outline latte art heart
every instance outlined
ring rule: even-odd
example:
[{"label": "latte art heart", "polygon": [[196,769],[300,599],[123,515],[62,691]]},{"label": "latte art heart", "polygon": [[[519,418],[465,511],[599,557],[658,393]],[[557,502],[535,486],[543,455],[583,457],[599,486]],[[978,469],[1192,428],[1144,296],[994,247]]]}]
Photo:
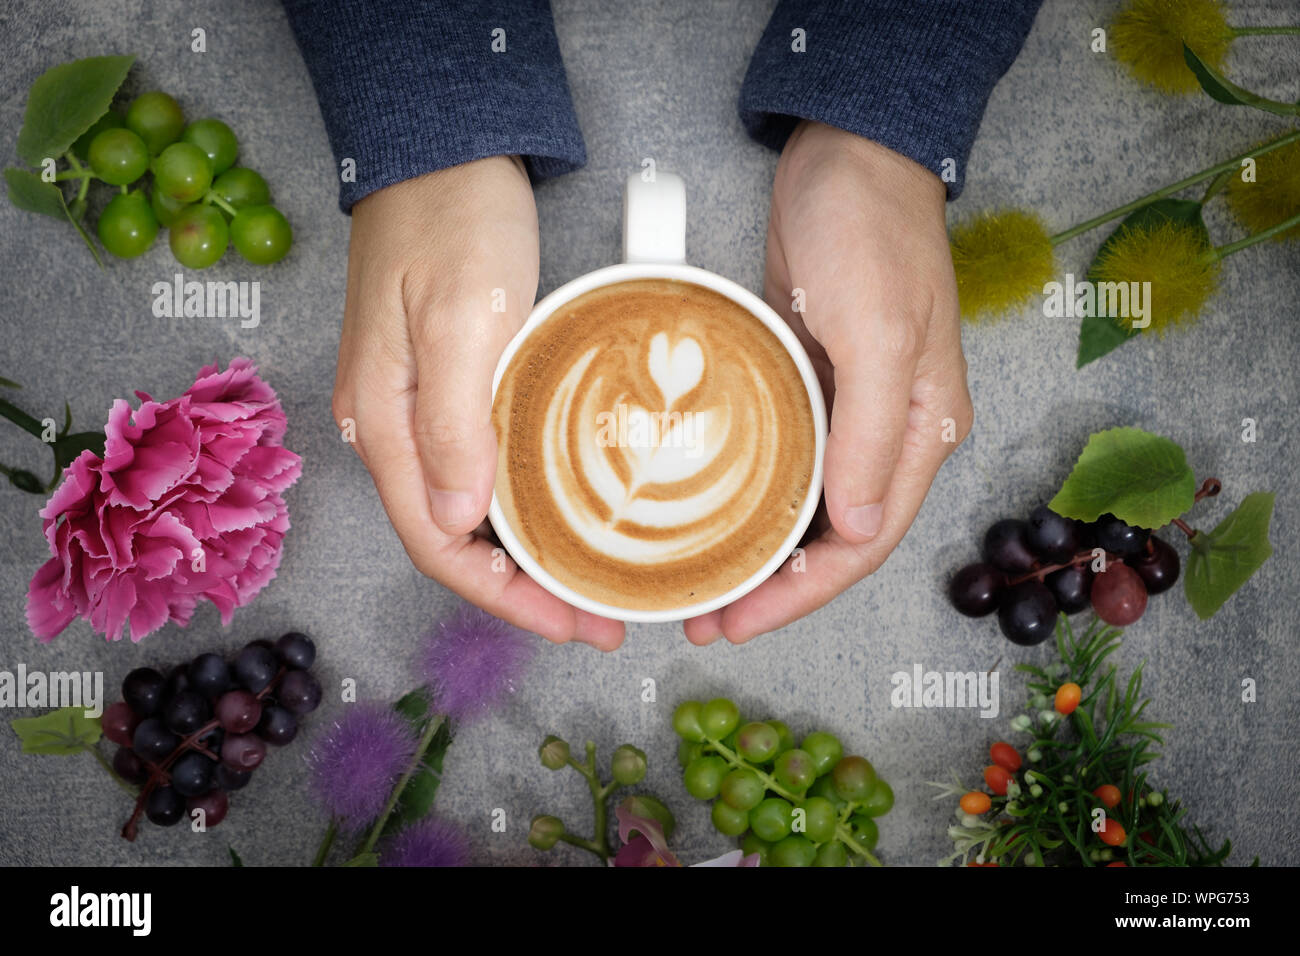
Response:
[{"label": "latte art heart", "polygon": [[642,279],[598,289],[566,304],[530,335],[513,358],[498,388],[493,414],[501,448],[496,491],[503,512],[525,547],[556,578],[595,600],[630,610],[684,607],[727,592],[759,569],[793,528],[811,480],[816,442],[809,400],[796,366],[777,338],[760,321],[726,297],[690,283]]}]

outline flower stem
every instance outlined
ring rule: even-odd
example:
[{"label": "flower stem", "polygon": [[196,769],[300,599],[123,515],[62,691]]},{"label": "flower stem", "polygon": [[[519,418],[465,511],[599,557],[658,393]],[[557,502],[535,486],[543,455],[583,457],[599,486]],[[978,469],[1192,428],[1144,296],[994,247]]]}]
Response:
[{"label": "flower stem", "polygon": [[1300,129],[1284,135],[1216,165],[1152,192],[1121,206],[1071,227],[1051,237],[1051,244],[1055,246],[1105,223],[1128,214],[1154,201],[1171,195],[1198,183],[1239,167],[1244,159],[1256,157],[1300,139]]},{"label": "flower stem", "polygon": [[336,818],[331,818],[330,822],[321,841],[311,865],[318,868],[323,866],[337,835],[338,829],[338,823]]},{"label": "flower stem", "polygon": [[40,422],[21,409],[5,400],[0,399],[0,415],[39,439],[42,438],[43,428]]},{"label": "flower stem", "polygon": [[1236,37],[1247,36],[1278,35],[1300,35],[1300,26],[1278,26],[1274,27],[1230,27],[1230,36]]},{"label": "flower stem", "polygon": [[407,768],[394,787],[383,810],[371,830],[365,842],[357,852],[357,856],[371,852],[380,837],[397,802],[405,788],[423,760],[426,752],[437,732],[444,722],[443,715],[434,715],[429,721],[417,747],[417,750]]},{"label": "flower stem", "polygon": [[1201,204],[1203,205],[1224,188],[1229,180],[1236,174],[1236,169],[1228,169],[1218,174],[1210,183],[1202,197]]},{"label": "flower stem", "polygon": [[1300,212],[1278,223],[1271,227],[1260,232],[1228,244],[1210,250],[1205,256],[1214,261],[1220,260],[1239,251],[1300,225]]},{"label": "flower stem", "polygon": [[123,779],[114,769],[97,747],[90,745],[86,745],[85,748],[97,761],[121,788],[133,796],[137,795],[138,790]]}]

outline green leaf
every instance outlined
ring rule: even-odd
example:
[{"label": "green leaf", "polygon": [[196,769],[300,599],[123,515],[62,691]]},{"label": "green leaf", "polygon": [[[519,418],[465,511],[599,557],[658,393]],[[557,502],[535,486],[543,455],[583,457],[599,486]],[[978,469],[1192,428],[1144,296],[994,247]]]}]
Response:
[{"label": "green leaf", "polygon": [[[1116,241],[1136,229],[1148,229],[1166,222],[1180,223],[1196,230],[1205,246],[1210,246],[1210,237],[1202,217],[1202,204],[1196,201],[1166,198],[1153,201],[1129,214],[1101,245],[1089,266],[1087,279],[1096,283],[1095,271],[1101,258]],[[1083,318],[1081,322],[1076,367],[1080,368],[1103,356],[1142,332],[1121,319],[1105,313],[1103,304],[1099,301],[1095,314]]]},{"label": "green leaf", "polygon": [[377,854],[373,852],[365,852],[356,856],[342,864],[343,867],[377,867],[379,862],[379,858]]},{"label": "green leaf", "polygon": [[20,209],[56,218],[63,218],[65,205],[61,190],[53,183],[43,181],[39,175],[30,171],[9,166],[4,172],[10,202]]},{"label": "green leaf", "polygon": [[435,733],[423,760],[404,788],[385,826],[385,832],[393,831],[423,818],[430,812],[434,804],[441,779],[444,757],[453,740],[449,724],[443,723]]},{"label": "green leaf", "polygon": [[99,719],[86,717],[84,707],[65,707],[37,717],[13,719],[10,724],[21,740],[23,753],[33,754],[64,755],[79,753],[95,745],[101,736],[101,725]]},{"label": "green leaf", "polygon": [[1159,528],[1189,510],[1195,501],[1195,480],[1182,448],[1169,439],[1130,427],[1120,427],[1093,434],[1061,489],[1049,504],[1049,508],[1061,516],[1091,521],[1109,512],[1126,523],[1144,528]]},{"label": "green leaf", "polygon": [[36,78],[29,92],[23,124],[17,143],[17,153],[30,166],[39,166],[44,158],[60,156],[108,110],[112,100],[135,60],[135,56],[98,56],[57,65]]},{"label": "green leaf", "polygon": [[1191,539],[1192,548],[1187,563],[1184,591],[1188,601],[1201,619],[1209,619],[1247,581],[1272,554],[1268,533],[1275,497],[1272,492],[1257,492],[1246,496],[1238,507],[1210,532],[1197,532]]},{"label": "green leaf", "polygon": [[412,728],[418,733],[422,732],[425,722],[429,716],[429,700],[425,691],[422,687],[407,693],[394,704],[394,710],[405,718],[412,724]]},{"label": "green leaf", "polygon": [[56,465],[60,472],[67,467],[85,450],[90,450],[102,458],[104,453],[105,433],[101,432],[83,432],[67,434],[59,438],[52,444]]},{"label": "green leaf", "polygon": [[676,825],[675,818],[667,806],[657,798],[646,794],[636,794],[625,799],[620,805],[624,810],[642,818],[658,821],[663,828],[665,839],[671,839]]},{"label": "green leaf", "polygon": [[1278,115],[1289,116],[1300,115],[1300,104],[1292,104],[1269,99],[1253,93],[1231,82],[1219,72],[1204,62],[1199,55],[1184,43],[1183,47],[1184,59],[1205,92],[1214,100],[1229,105],[1245,105]]},{"label": "green leaf", "polygon": [[18,383],[6,378],[0,377],[0,387],[16,389],[20,389],[23,387]]},{"label": "green leaf", "polygon": [[231,860],[231,865],[234,867],[243,867],[244,865],[242,859],[232,846],[228,846],[228,849]]}]

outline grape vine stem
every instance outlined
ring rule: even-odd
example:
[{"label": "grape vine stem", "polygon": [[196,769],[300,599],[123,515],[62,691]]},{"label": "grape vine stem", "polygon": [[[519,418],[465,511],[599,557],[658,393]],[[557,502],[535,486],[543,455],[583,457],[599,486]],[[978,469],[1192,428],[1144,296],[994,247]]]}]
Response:
[{"label": "grape vine stem", "polygon": [[357,852],[358,856],[372,851],[385,828],[394,809],[402,793],[424,759],[425,755],[437,732],[444,723],[444,717],[440,715],[432,715],[420,740],[416,751],[411,761],[391,792],[383,810],[371,830],[365,842]]}]

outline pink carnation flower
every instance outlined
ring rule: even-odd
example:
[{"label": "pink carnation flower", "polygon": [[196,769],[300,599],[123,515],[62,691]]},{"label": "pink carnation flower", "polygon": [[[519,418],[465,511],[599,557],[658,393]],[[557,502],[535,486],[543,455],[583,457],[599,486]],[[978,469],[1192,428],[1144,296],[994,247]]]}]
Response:
[{"label": "pink carnation flower", "polygon": [[172,620],[185,627],[202,599],[216,604],[224,625],[274,577],[289,521],[282,494],[301,473],[301,458],[281,446],[287,423],[275,391],[260,378],[251,360],[236,357],[223,373],[216,364],[201,369],[193,386],[178,398],[159,404],[140,391],[141,406],[133,413],[128,402],[118,399],[110,411],[103,459],[86,450],[69,467],[41,514],[52,557],[36,572],[29,586],[26,616],[34,635],[48,642],[79,616],[110,640],[119,640],[128,628],[134,642]]}]

